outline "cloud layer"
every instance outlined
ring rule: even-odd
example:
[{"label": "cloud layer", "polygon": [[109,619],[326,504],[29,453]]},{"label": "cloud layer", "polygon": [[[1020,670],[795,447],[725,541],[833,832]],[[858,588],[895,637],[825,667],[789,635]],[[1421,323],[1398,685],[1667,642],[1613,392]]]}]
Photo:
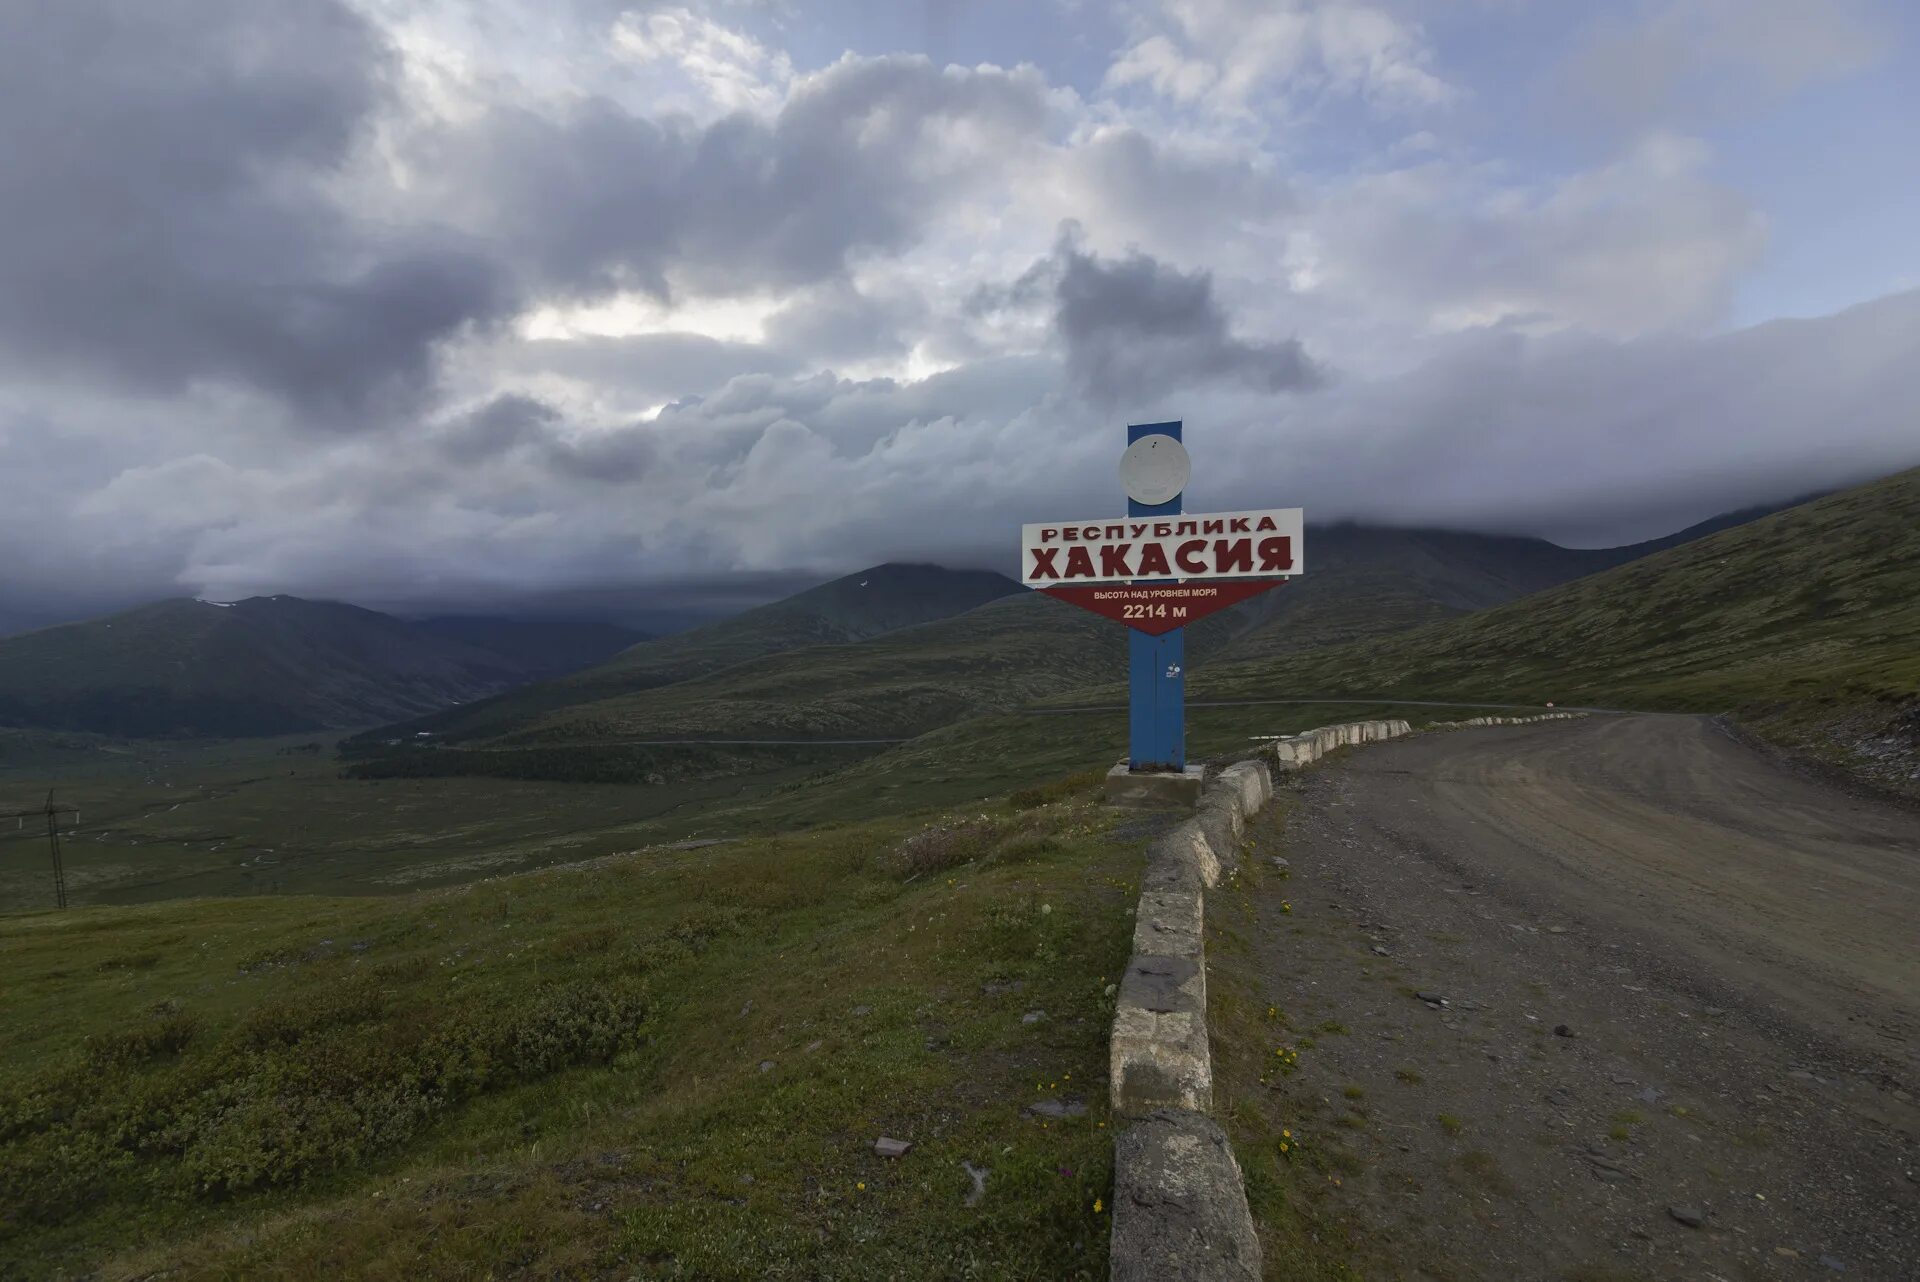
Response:
[{"label": "cloud layer", "polygon": [[[1411,4],[1186,0],[1056,16],[1111,42],[1094,64],[958,66],[864,43],[857,22],[824,54],[777,5],[532,5],[210,0],[169,5],[0,3],[0,605],[43,615],[168,594],[306,593],[413,608],[656,586],[663,601],[907,557],[1003,567],[1018,522],[1112,512],[1123,423],[1184,417],[1197,461],[1190,507],[1304,503],[1312,517],[1441,523],[1605,543],[1658,534],[1716,512],[1920,463],[1907,408],[1920,401],[1920,294],[1900,292],[1831,317],[1728,330],[1729,307],[1770,253],[1770,216],[1723,165],[1712,123],[1756,100],[1770,109],[1875,66],[1879,15],[1854,4],[1815,41],[1766,39],[1717,2],[1657,4],[1556,31],[1550,89],[1486,80],[1459,24],[1430,32]],[[1487,104],[1535,91],[1542,121],[1582,104],[1562,161],[1490,119]]]}]

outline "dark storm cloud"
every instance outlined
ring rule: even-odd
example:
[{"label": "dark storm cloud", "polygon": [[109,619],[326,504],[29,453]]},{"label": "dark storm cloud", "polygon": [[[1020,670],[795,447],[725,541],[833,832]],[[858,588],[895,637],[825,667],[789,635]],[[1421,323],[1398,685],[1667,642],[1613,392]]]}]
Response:
[{"label": "dark storm cloud", "polygon": [[670,276],[700,290],[724,292],[793,288],[838,276],[855,252],[899,250],[918,238],[931,206],[991,167],[992,151],[944,146],[941,132],[961,126],[985,139],[1011,142],[1038,136],[1047,119],[1046,83],[1035,73],[936,68],[924,58],[898,56],[839,63],[799,85],[775,118],[731,115],[701,129],[685,119],[644,119],[605,99],[589,100],[559,117],[503,106],[479,122],[433,128],[413,141],[421,156],[433,158],[450,207],[467,206],[466,192],[486,192],[482,231],[551,286],[585,295],[623,287],[670,297]]},{"label": "dark storm cloud", "polygon": [[[592,297],[617,288],[760,291],[826,283],[775,319],[775,352],[711,343],[697,351],[629,348],[641,364],[692,357],[669,378],[637,380],[670,397],[707,389],[744,370],[789,372],[816,340],[837,360],[899,352],[887,309],[835,283],[857,252],[900,250],[918,237],[931,207],[989,168],[997,146],[1040,135],[1047,115],[1046,86],[1037,73],[943,69],[914,56],[844,61],[800,84],[776,117],[730,116],[703,128],[681,118],[645,119],[601,98],[546,116],[508,98],[454,124],[413,115],[394,93],[397,59],[376,30],[337,0],[190,0],[173,5],[5,2],[0,74],[0,363],[43,379],[102,380],[138,392],[176,393],[199,384],[240,384],[284,399],[305,419],[353,425],[424,407],[444,341],[517,312],[530,298]],[[380,122],[414,174],[409,189],[381,189],[383,165],[359,164],[353,178],[385,213],[357,219],[332,195]],[[569,353],[566,362],[592,366],[604,350]],[[981,145],[947,145],[957,131]]]},{"label": "dark storm cloud", "polygon": [[479,408],[459,418],[438,436],[440,453],[450,462],[468,465],[499,456],[523,445],[546,440],[546,429],[562,418],[555,408],[532,397],[516,393],[498,395]]},{"label": "dark storm cloud", "polygon": [[106,378],[131,387],[170,392],[204,380],[235,381],[278,394],[306,410],[335,416],[363,410],[382,396],[419,391],[429,376],[432,345],[469,322],[498,315],[507,301],[502,269],[438,236],[378,233],[355,224],[321,193],[316,181],[344,162],[385,97],[393,63],[382,41],[361,17],[333,0],[183,0],[163,5],[99,0],[8,0],[0,9],[0,86],[0,361],[46,374]]},{"label": "dark storm cloud", "polygon": [[601,487],[631,484],[646,475],[654,463],[656,452],[652,441],[640,430],[632,428],[573,441],[552,441],[546,446],[545,456],[548,466],[560,478]]},{"label": "dark storm cloud", "polygon": [[925,318],[925,304],[886,303],[863,294],[841,278],[806,291],[768,318],[765,328],[769,342],[788,351],[805,352],[820,360],[831,361],[902,355],[908,349],[903,334]]},{"label": "dark storm cloud", "polygon": [[974,313],[1051,303],[1054,326],[1065,346],[1067,368],[1075,383],[1087,394],[1110,403],[1208,383],[1231,383],[1269,393],[1317,387],[1324,379],[1298,340],[1255,342],[1235,336],[1207,271],[1183,272],[1137,250],[1109,261],[1082,249],[1078,227],[1067,226],[1049,256],[1037,262],[1008,288],[976,292],[969,304]]}]

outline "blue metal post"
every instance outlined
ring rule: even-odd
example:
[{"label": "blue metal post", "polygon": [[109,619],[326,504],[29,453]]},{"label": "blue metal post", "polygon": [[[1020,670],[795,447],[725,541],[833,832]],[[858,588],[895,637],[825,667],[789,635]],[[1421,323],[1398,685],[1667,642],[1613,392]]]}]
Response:
[{"label": "blue metal post", "polygon": [[[1156,636],[1129,628],[1130,730],[1129,767],[1133,770],[1183,770],[1185,766],[1184,733],[1184,627]],[[1129,517],[1160,518],[1181,514],[1183,495],[1177,495],[1166,503],[1151,506],[1128,499]],[[1180,441],[1182,434],[1181,421],[1127,426],[1128,445],[1146,435],[1164,434]],[[1142,583],[1174,580],[1135,580]]]}]

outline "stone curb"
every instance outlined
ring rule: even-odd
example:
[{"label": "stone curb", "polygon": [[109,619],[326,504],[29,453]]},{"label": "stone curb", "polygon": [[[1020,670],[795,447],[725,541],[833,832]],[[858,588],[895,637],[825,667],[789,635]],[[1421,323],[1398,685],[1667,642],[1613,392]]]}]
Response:
[{"label": "stone curb", "polygon": [[[1273,800],[1275,772],[1303,769],[1337,748],[1390,739],[1413,732],[1406,720],[1380,720],[1323,727],[1267,742],[1259,757],[1226,767],[1204,785],[1197,812],[1151,844],[1137,911],[1132,956],[1120,983],[1110,1046],[1110,1089],[1113,1114],[1134,1123],[1116,1137],[1111,1272],[1114,1282],[1156,1279],[1256,1280],[1260,1275],[1260,1255],[1240,1172],[1224,1133],[1206,1115],[1213,1106],[1213,1083],[1205,1012],[1204,906],[1206,893],[1238,864],[1245,823]],[[1585,715],[1559,712],[1521,718],[1487,717],[1438,724],[1430,728],[1520,724]]]},{"label": "stone curb", "polygon": [[1225,1133],[1209,1118],[1199,1113],[1165,1110],[1149,1114],[1116,1138],[1113,1231],[1110,1277],[1115,1282],[1208,1282],[1221,1278],[1255,1282],[1260,1277],[1261,1253],[1244,1194],[1242,1176]]}]

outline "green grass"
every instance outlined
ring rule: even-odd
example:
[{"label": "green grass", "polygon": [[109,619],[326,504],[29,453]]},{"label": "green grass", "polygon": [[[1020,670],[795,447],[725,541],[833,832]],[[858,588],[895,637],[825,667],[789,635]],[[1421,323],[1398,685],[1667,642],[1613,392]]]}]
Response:
[{"label": "green grass", "polygon": [[[1100,712],[1060,716],[1003,715],[970,719],[887,750],[810,748],[762,749],[716,756],[710,748],[665,749],[666,782],[654,785],[453,778],[343,779],[327,752],[284,752],[309,740],[119,745],[128,755],[102,754],[82,765],[43,761],[29,769],[0,771],[0,810],[38,805],[50,787],[81,810],[82,826],[64,840],[69,887],[76,902],[135,903],[187,896],[392,893],[563,864],[675,841],[763,835],[976,803],[1018,792],[1042,802],[1064,777],[1085,788],[1125,753],[1125,714]],[[1277,734],[1329,721],[1421,713],[1420,709],[1346,706],[1197,709],[1189,716],[1189,747],[1195,758],[1229,760],[1247,755],[1254,734]],[[0,906],[20,908],[52,905],[44,833],[10,825],[0,833]]]},{"label": "green grass", "polygon": [[[80,824],[62,839],[68,884],[75,902],[131,903],[181,897],[284,893],[389,893],[588,859],[647,844],[635,831],[648,822],[679,815],[683,829],[698,829],[705,809],[818,775],[824,764],[797,753],[783,765],[768,761],[755,773],[688,777],[657,785],[574,785],[482,779],[347,780],[326,754],[281,755],[275,748],[241,744],[187,750],[176,746],[109,768],[41,770],[0,774],[0,810],[37,806],[56,785],[58,799],[80,808]],[[0,903],[10,908],[52,904],[44,826],[0,829]],[[839,750],[837,760],[858,759],[857,751]]]},{"label": "green grass", "polygon": [[[1259,963],[1247,942],[1258,930],[1251,899],[1269,873],[1251,859],[1207,902],[1208,1024],[1214,1081],[1215,1114],[1234,1146],[1262,1250],[1265,1275],[1304,1282],[1358,1282],[1363,1277],[1390,1276],[1398,1265],[1389,1247],[1372,1239],[1338,1201],[1336,1182],[1359,1169],[1342,1144],[1348,1113],[1330,1111],[1314,1089],[1292,1087],[1301,1061],[1311,1058],[1287,1033],[1288,1019],[1259,981]],[[1283,799],[1261,824],[1271,826],[1287,806]],[[1254,828],[1249,838],[1257,848],[1263,829]]]},{"label": "green grass", "polygon": [[[248,1277],[461,1277],[503,1272],[704,1277],[923,1276],[931,1259],[955,1277],[1104,1277],[1111,1154],[1101,1082],[1110,998],[1128,951],[1140,844],[1109,839],[1082,791],[1073,801],[958,818],[929,839],[927,818],[881,821],[695,850],[659,851],[444,890],[373,899],[267,897],[18,915],[0,920],[0,1191],[0,1275],[104,1271]],[[1022,1105],[1073,1093],[1087,1102],[1084,1118],[1026,1118]],[[991,1168],[985,1202],[969,1209],[963,1160]],[[915,1143],[897,1163],[870,1152],[881,1133]]]}]

